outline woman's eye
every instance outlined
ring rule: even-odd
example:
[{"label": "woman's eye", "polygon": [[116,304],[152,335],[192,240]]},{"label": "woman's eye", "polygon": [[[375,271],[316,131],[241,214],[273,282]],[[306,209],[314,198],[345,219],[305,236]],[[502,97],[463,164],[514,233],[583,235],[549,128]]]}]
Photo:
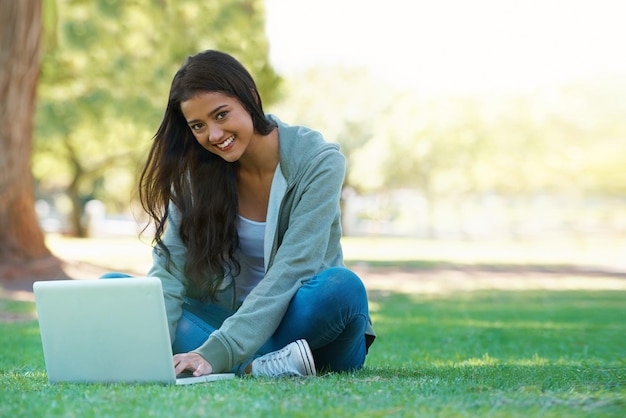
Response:
[{"label": "woman's eye", "polygon": [[202,124],[197,123],[199,124],[195,124],[191,125],[191,129],[194,131],[199,131],[201,129],[202,125]]},{"label": "woman's eye", "polygon": [[224,112],[221,112],[216,115],[216,119],[219,120],[224,119],[226,116],[228,112],[226,111],[222,111]]}]

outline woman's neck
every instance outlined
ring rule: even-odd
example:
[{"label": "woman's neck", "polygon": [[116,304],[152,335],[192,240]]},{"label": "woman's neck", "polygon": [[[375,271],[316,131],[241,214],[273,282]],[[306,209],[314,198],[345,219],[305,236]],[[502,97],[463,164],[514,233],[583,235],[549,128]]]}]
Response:
[{"label": "woman's neck", "polygon": [[246,152],[239,160],[238,169],[240,178],[242,178],[262,180],[268,176],[273,177],[274,172],[280,159],[279,152],[278,129],[276,128],[267,135],[257,137],[254,141],[250,143]]}]

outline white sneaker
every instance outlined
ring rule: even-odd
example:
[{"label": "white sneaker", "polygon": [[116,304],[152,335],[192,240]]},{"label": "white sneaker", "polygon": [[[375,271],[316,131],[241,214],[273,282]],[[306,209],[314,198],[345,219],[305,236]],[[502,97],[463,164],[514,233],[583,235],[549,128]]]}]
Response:
[{"label": "white sneaker", "polygon": [[273,377],[300,376],[316,376],[316,371],[313,356],[306,340],[302,339],[289,344],[280,350],[272,352],[255,359],[252,363],[252,375],[256,377],[260,376]]}]

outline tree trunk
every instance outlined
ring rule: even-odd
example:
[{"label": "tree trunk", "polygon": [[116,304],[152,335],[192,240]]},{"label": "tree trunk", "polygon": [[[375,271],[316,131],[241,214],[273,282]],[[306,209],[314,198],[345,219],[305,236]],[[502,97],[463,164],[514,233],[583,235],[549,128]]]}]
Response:
[{"label": "tree trunk", "polygon": [[35,212],[33,182],[30,164],[36,91],[40,68],[41,0],[0,0],[0,273],[0,280],[4,283],[28,283],[36,279],[46,279],[64,277],[60,261],[51,255],[45,244],[43,235]]}]

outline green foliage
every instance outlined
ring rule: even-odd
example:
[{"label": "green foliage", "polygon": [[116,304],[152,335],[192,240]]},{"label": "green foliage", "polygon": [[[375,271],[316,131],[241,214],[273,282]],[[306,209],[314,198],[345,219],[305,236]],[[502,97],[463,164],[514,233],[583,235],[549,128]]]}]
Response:
[{"label": "green foliage", "polygon": [[429,217],[435,217],[439,201],[457,207],[470,196],[495,195],[516,198],[552,193],[573,198],[602,195],[623,196],[626,191],[626,155],[621,151],[626,137],[626,83],[623,76],[558,85],[520,93],[463,97],[433,97],[389,86],[360,69],[316,68],[291,76],[284,87],[268,63],[268,42],[264,32],[263,0],[132,0],[59,0],[45,2],[46,45],[39,93],[33,168],[40,190],[47,193],[58,190],[70,192],[77,211],[87,198],[101,198],[114,212],[127,208],[135,186],[137,169],[162,116],[171,78],[186,56],[208,48],[224,49],[241,59],[257,80],[267,110],[289,123],[306,125],[322,132],[329,141],[340,143],[349,165],[345,184],[362,193],[379,193],[398,188],[416,189],[428,203]]},{"label": "green foliage", "polygon": [[[48,7],[45,19],[48,28],[56,13],[56,31],[50,30],[47,39],[55,39],[44,52],[39,90],[33,169],[41,191],[64,190],[77,202],[90,198],[99,198],[113,205],[127,207],[135,184],[135,173],[160,122],[166,103],[171,79],[186,57],[206,49],[219,49],[234,55],[246,65],[256,79],[264,101],[269,102],[276,99],[279,79],[267,62],[268,46],[264,31],[264,10],[262,0],[155,1],[150,0],[120,1],[116,0],[57,0],[54,7]],[[112,171],[124,169],[129,174],[116,177],[116,182],[105,181]],[[80,211],[83,206],[77,205],[73,210]]]},{"label": "green foliage", "polygon": [[598,81],[589,80],[525,92],[476,96],[452,96],[438,97],[422,96],[419,91],[401,91],[357,70],[319,68],[299,75],[288,81],[288,94],[275,108],[291,122],[308,125],[325,133],[329,140],[339,142],[349,159],[348,184],[365,193],[401,188],[416,189],[432,203],[439,199],[460,196],[496,193],[506,196],[524,196],[540,193],[560,193],[572,195],[624,194],[626,157],[618,149],[626,139],[625,107],[626,99],[626,82],[622,76]]},{"label": "green foliage", "polygon": [[340,417],[358,415],[368,417],[473,416],[524,417],[530,416],[621,417],[626,407],[626,369],[623,336],[626,332],[624,294],[619,291],[502,291],[486,290],[433,296],[370,291],[372,314],[379,336],[369,353],[366,368],[356,373],[335,374],[309,379],[237,379],[203,385],[172,387],[157,385],[86,385],[68,384],[48,385],[36,322],[0,324],[0,342],[3,348],[0,364],[0,389],[3,395],[0,416],[71,416],[92,417],[115,416],[248,416]]}]

